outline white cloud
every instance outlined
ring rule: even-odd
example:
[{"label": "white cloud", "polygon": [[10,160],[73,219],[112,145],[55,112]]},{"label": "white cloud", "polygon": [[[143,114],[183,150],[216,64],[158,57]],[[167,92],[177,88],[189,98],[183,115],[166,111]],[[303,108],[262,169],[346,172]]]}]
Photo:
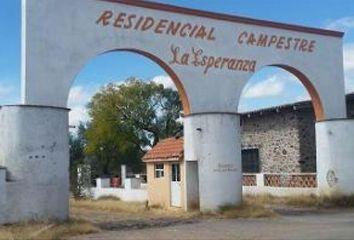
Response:
[{"label": "white cloud", "polygon": [[344,31],[349,31],[350,29],[354,29],[354,17],[352,16],[348,17],[346,17],[337,19],[328,23],[325,27],[326,28],[331,30]]},{"label": "white cloud", "polygon": [[81,123],[79,122],[86,122],[89,120],[89,116],[86,108],[81,106],[76,107],[72,108],[69,114],[69,122],[70,126],[77,126]]},{"label": "white cloud", "polygon": [[84,104],[88,103],[92,95],[92,93],[83,87],[81,86],[76,86],[72,88],[69,95],[68,106],[71,107],[79,106]]},{"label": "white cloud", "polygon": [[13,89],[13,87],[0,82],[0,97],[5,97],[12,93]]},{"label": "white cloud", "polygon": [[71,89],[69,96],[68,105],[68,107],[71,108],[71,111],[69,114],[69,124],[73,126],[77,126],[81,122],[87,122],[89,119],[88,110],[87,112],[86,106],[95,92],[96,89],[92,90],[90,90],[88,86],[88,88],[84,88],[83,86],[76,86]]},{"label": "white cloud", "polygon": [[266,79],[266,80],[259,83],[247,85],[242,97],[250,99],[250,98],[254,98],[269,97],[279,96],[284,92],[285,86],[284,80],[282,79],[277,75],[273,75]]},{"label": "white cloud", "polygon": [[349,43],[344,46],[344,69],[345,71],[349,71],[354,70],[354,43]]},{"label": "white cloud", "polygon": [[306,101],[311,100],[311,99],[308,93],[306,91],[306,94],[301,95],[297,96],[295,100],[297,101],[295,102]]},{"label": "white cloud", "polygon": [[354,43],[349,43],[344,46],[344,70],[346,85],[346,92],[353,92],[354,90]]},{"label": "white cloud", "polygon": [[[354,42],[349,42],[351,43],[346,43],[344,46],[343,52],[344,58],[344,68],[346,87],[346,92],[353,92],[354,90]],[[326,26],[327,29],[343,31],[347,33],[352,30],[354,30],[354,16],[347,16],[349,17],[345,17],[337,19],[328,23]]]},{"label": "white cloud", "polygon": [[152,82],[155,82],[157,84],[161,84],[166,88],[170,88],[176,90],[176,87],[174,83],[170,77],[169,76],[159,75],[161,76],[157,76],[152,79]]}]

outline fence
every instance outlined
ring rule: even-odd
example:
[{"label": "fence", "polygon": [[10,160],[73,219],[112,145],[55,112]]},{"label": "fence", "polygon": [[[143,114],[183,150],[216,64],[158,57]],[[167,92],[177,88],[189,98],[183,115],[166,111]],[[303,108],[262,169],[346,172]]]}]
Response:
[{"label": "fence", "polygon": [[287,174],[262,173],[260,174],[243,174],[243,189],[244,193],[249,194],[269,194],[278,195],[301,194],[317,194],[317,177],[316,173],[301,173]]}]

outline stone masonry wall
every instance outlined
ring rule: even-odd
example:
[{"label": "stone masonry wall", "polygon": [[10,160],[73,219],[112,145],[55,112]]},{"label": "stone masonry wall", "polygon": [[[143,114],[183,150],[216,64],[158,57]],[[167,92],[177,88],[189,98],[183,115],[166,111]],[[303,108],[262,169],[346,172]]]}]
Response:
[{"label": "stone masonry wall", "polygon": [[246,114],[242,116],[241,138],[242,148],[258,148],[260,157],[260,171],[271,173],[291,173],[312,172],[316,171],[315,129],[313,112],[311,107],[303,109],[295,110],[291,107],[278,111],[275,109],[268,111],[252,113],[251,115]]}]

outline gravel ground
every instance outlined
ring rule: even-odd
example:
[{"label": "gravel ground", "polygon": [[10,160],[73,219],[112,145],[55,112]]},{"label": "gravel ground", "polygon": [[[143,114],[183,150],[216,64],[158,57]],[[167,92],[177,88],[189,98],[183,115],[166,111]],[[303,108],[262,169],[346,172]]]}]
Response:
[{"label": "gravel ground", "polygon": [[204,240],[228,239],[237,240],[241,239],[248,240],[282,240],[286,239],[301,240],[306,239],[310,240],[317,239],[339,240],[343,239],[354,240],[354,210],[321,210],[321,211],[310,209],[305,210],[289,209],[277,209],[279,217],[268,219],[222,219],[208,218],[181,220],[165,219],[139,222],[129,221],[119,221],[103,222],[99,224],[104,230],[100,233],[71,238],[69,240],[103,240],[114,240],[118,239],[127,240],[131,239],[134,240],[142,239],[165,240],[165,239],[178,240],[190,239],[197,240]]}]

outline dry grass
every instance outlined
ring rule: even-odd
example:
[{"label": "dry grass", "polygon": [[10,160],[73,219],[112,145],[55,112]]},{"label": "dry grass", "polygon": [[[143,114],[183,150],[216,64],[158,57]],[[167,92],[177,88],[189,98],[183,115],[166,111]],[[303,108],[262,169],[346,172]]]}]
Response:
[{"label": "dry grass", "polygon": [[314,208],[354,208],[354,195],[346,195],[334,194],[328,195],[324,194],[319,196],[315,195],[298,195],[281,197],[277,197],[270,195],[261,195],[253,196],[251,195],[245,196],[243,204],[240,206],[227,206],[221,207],[219,212],[219,216],[229,218],[252,218],[273,217],[277,214],[273,211],[271,206],[289,206],[301,208],[307,207]]},{"label": "dry grass", "polygon": [[56,240],[64,237],[81,235],[86,234],[98,232],[99,230],[98,228],[87,222],[77,220],[74,220],[63,223],[26,223],[14,225],[0,226],[0,240],[35,240],[39,239],[44,240]]},{"label": "dry grass", "polygon": [[298,195],[281,197],[277,197],[270,195],[245,196],[246,201],[254,204],[269,205],[284,205],[298,207],[305,207],[328,208],[354,208],[354,195],[324,194],[319,196],[315,195]]},{"label": "dry grass", "polygon": [[277,216],[277,215],[272,209],[264,207],[265,206],[255,205],[250,205],[246,203],[245,203],[240,206],[225,206],[220,208],[220,213],[221,217],[230,218],[269,218]]},{"label": "dry grass", "polygon": [[[169,210],[147,207],[145,203],[131,203],[123,202],[113,198],[105,198],[96,201],[87,199],[83,200],[70,199],[70,206],[74,219],[86,219],[86,221],[80,220],[72,220],[65,223],[31,223],[16,225],[0,226],[0,239],[25,240],[35,240],[39,239],[48,240],[53,240],[65,237],[93,233],[101,230],[91,222],[99,223],[102,221],[119,221],[134,220],[138,222],[143,221],[148,221],[153,218],[162,219],[172,218],[175,219],[180,219],[200,217],[200,212],[187,213],[182,210]],[[354,195],[346,196],[337,194],[335,195],[324,195],[320,196],[312,195],[307,195],[280,197],[269,195],[245,196],[242,206],[223,206],[218,213],[203,214],[202,216],[210,217],[233,218],[262,218],[275,217],[276,215],[271,206],[277,205],[301,207],[332,208],[347,208],[354,207]],[[97,221],[93,221],[96,217]]]},{"label": "dry grass", "polygon": [[142,212],[146,211],[147,209],[145,204],[140,202],[127,202],[119,201],[118,199],[110,198],[101,198],[103,199],[95,200],[85,199],[81,200],[77,200],[71,199],[70,202],[70,208],[73,209],[84,209],[97,210],[115,212],[141,213]]},{"label": "dry grass", "polygon": [[277,215],[272,209],[265,204],[263,199],[261,200],[257,198],[252,196],[253,197],[249,196],[251,197],[244,198],[242,204],[238,206],[234,205],[227,205],[220,207],[218,211],[216,212],[212,212],[204,213],[201,215],[209,217],[230,218],[269,218],[276,217]]},{"label": "dry grass", "polygon": [[105,214],[109,214],[111,218],[118,217],[122,220],[142,220],[146,219],[167,218],[187,218],[194,217],[200,213],[196,211],[190,212],[186,212],[179,208],[167,210],[158,206],[152,206],[148,207],[146,203],[138,202],[125,202],[112,198],[101,198],[103,199],[96,200],[84,199],[80,200],[70,199],[70,207],[72,215],[77,218],[83,219],[87,219],[88,216],[93,215],[98,212]]}]

